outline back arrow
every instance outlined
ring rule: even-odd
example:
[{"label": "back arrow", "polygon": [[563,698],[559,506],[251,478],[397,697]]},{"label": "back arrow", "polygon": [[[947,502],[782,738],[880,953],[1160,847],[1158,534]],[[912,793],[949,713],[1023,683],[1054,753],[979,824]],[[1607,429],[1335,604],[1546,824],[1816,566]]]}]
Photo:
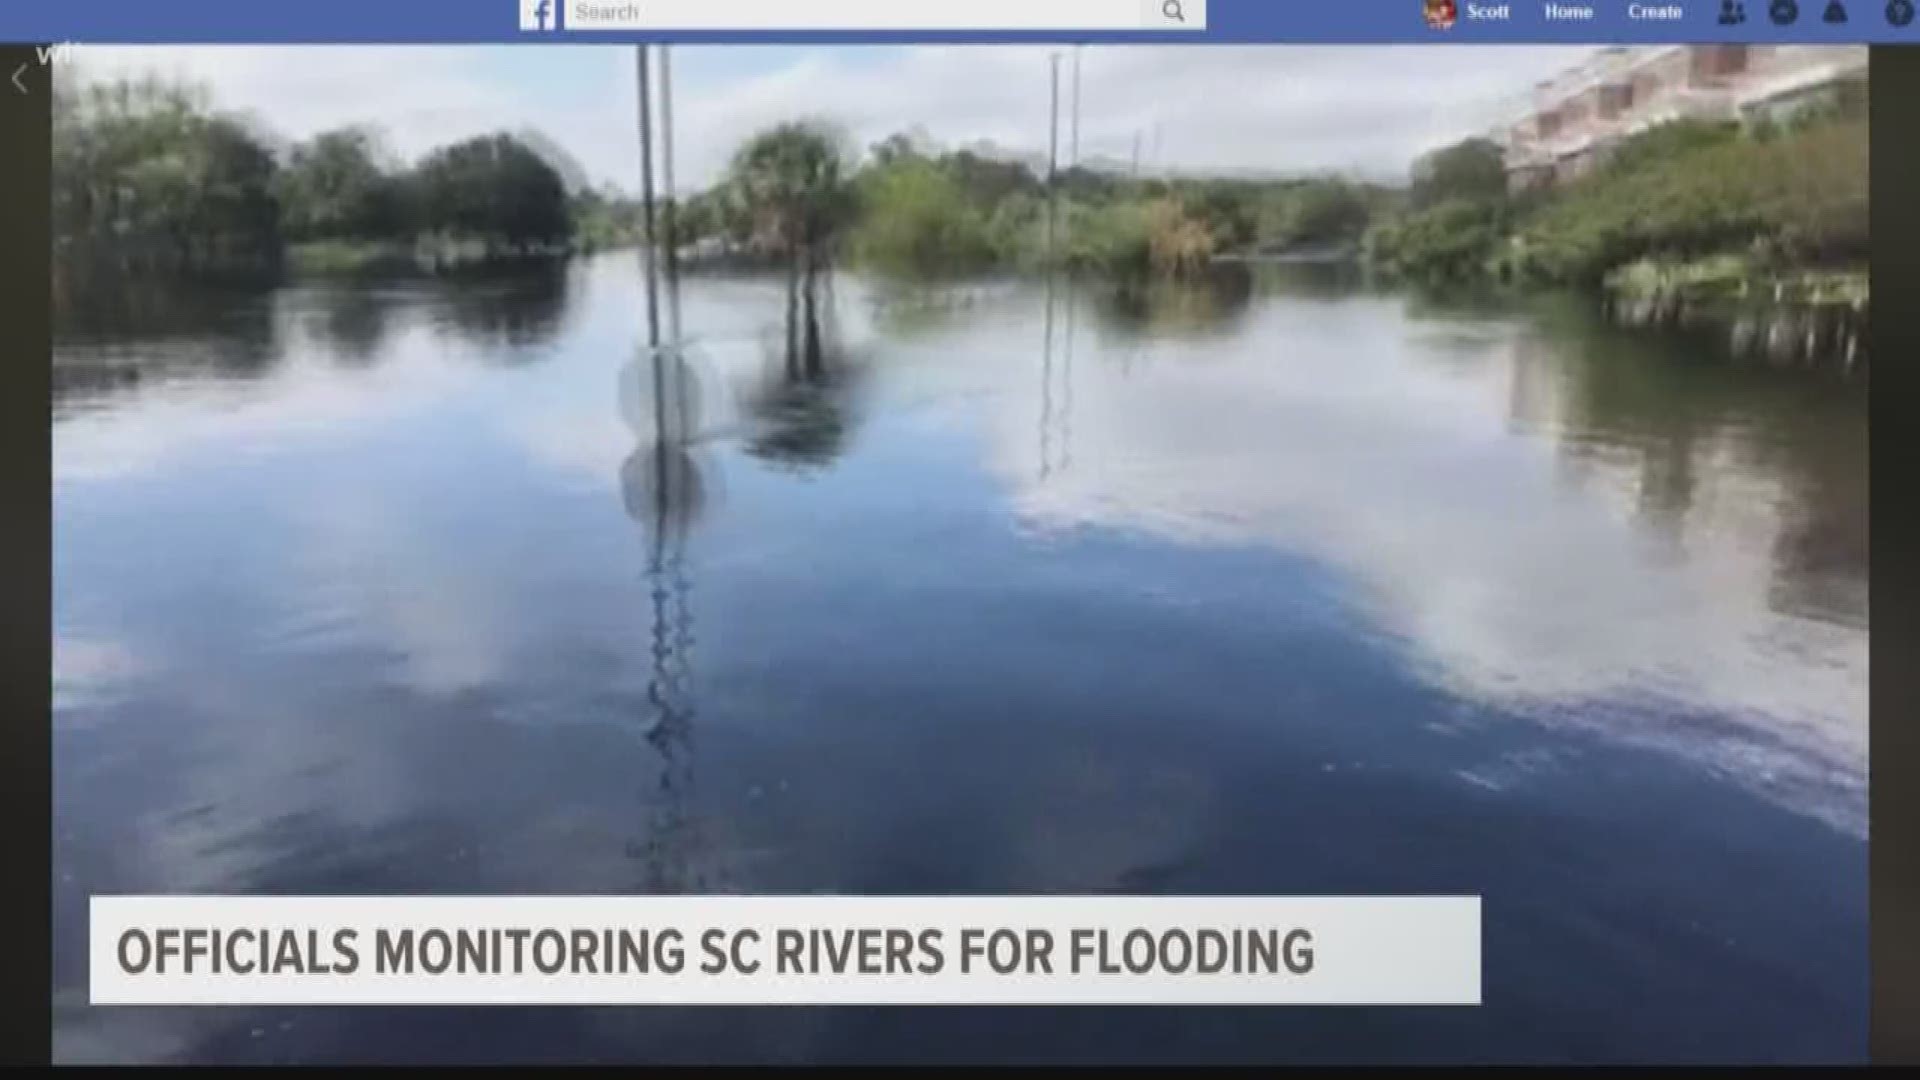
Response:
[{"label": "back arrow", "polygon": [[23,62],[12,75],[11,80],[21,94],[25,94],[29,91],[25,84],[21,82],[21,75],[27,70],[27,64]]}]

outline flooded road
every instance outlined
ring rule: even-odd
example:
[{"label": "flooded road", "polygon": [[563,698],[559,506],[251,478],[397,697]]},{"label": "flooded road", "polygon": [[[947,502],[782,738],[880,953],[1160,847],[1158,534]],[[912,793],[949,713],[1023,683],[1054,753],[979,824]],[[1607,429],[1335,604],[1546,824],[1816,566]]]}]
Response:
[{"label": "flooded road", "polygon": [[[69,312],[56,345],[53,450],[55,1053],[60,1060],[381,1061],[832,1061],[1861,1060],[1867,1044],[1867,483],[1865,387],[1717,361],[1695,342],[1604,327],[1576,301],[1438,304],[1301,271],[1133,293],[1009,278],[927,288],[835,275],[815,357],[789,356],[778,277],[689,275],[660,332],[685,340],[685,367],[655,379],[636,258],[620,253],[555,269],[456,282],[298,283],[267,291],[116,296]],[[1485,897],[1484,1007],[1461,1010],[91,1010],[85,1007],[85,898],[94,892],[585,893],[631,892],[1473,894]]]}]

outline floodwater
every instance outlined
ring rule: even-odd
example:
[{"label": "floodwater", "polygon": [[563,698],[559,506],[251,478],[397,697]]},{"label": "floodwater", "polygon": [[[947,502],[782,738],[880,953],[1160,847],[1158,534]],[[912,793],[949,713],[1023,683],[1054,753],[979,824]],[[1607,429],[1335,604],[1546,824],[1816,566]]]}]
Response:
[{"label": "floodwater", "polygon": [[[1867,1031],[1867,486],[1865,386],[1719,361],[1697,342],[1600,326],[1579,301],[1437,303],[1296,269],[1136,295],[1027,279],[912,286],[837,274],[821,297],[820,348],[789,356],[778,277],[692,275],[662,297],[654,332],[686,344],[654,377],[638,261],[631,253],[487,278],[163,293],[129,289],[65,310],[56,349],[53,439],[54,1043],[59,1060],[366,1061],[824,1061],[1861,1060]],[[85,899],[96,892],[610,893],[658,891],[807,893],[1476,894],[1484,897],[1484,1006],[1447,1009],[88,1009]]]}]

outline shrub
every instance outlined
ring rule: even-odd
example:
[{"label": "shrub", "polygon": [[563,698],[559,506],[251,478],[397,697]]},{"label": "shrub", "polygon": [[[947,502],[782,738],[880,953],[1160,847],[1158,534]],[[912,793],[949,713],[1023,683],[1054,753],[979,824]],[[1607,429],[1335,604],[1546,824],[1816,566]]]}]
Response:
[{"label": "shrub", "polygon": [[994,236],[986,216],[963,200],[960,186],[944,172],[923,159],[909,158],[866,176],[861,195],[862,217],[852,240],[857,257],[885,267],[918,272],[975,268],[991,261],[996,253]]},{"label": "shrub", "polygon": [[1483,201],[1452,199],[1379,224],[1366,237],[1366,258],[1378,268],[1394,274],[1431,282],[1462,280],[1488,272],[1503,238],[1501,208]]},{"label": "shrub", "polygon": [[1865,258],[1868,239],[1867,131],[1864,121],[1844,120],[1812,125],[1764,140],[1679,124],[1656,130],[1623,147],[1607,167],[1559,192],[1522,224],[1528,273],[1551,280],[1594,282],[1611,269],[1647,257],[1690,259],[1717,253],[1752,253],[1769,263],[1819,263]]}]

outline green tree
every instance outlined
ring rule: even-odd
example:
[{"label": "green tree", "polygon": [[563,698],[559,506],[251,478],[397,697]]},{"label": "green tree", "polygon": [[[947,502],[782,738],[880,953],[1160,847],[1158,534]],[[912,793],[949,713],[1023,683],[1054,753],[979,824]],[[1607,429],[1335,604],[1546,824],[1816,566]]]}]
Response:
[{"label": "green tree", "polygon": [[1043,182],[1023,163],[988,159],[971,151],[963,150],[942,156],[940,166],[956,186],[961,197],[977,208],[986,210],[1016,194],[1032,194],[1044,190]]},{"label": "green tree", "polygon": [[194,88],[144,78],[81,87],[67,81],[57,82],[53,116],[53,227],[57,246],[109,252],[123,258],[186,264],[268,255],[278,245],[279,215],[272,191],[277,163],[263,142],[237,120],[207,112],[204,94]]},{"label": "green tree", "polygon": [[754,135],[733,157],[726,183],[756,245],[785,262],[788,268],[787,358],[790,371],[816,376],[821,372],[822,350],[816,307],[816,279],[831,257],[831,247],[851,215],[851,194],[839,141],[829,129],[814,123],[788,122]]},{"label": "green tree", "polygon": [[1216,251],[1212,229],[1174,196],[1166,195],[1149,199],[1118,201],[1073,215],[1068,230],[1068,263],[1119,278],[1184,277],[1197,273],[1209,263]]},{"label": "green tree", "polygon": [[827,256],[827,247],[845,222],[849,205],[844,160],[836,138],[827,128],[811,123],[790,121],[753,136],[734,156],[726,181],[737,205],[744,212],[751,240],[767,252],[794,260],[806,268],[817,268]]},{"label": "green tree", "polygon": [[1372,209],[1361,189],[1344,181],[1331,179],[1308,181],[1290,186],[1266,202],[1259,215],[1258,234],[1262,243],[1279,247],[1330,243],[1355,239],[1364,232],[1372,216]]},{"label": "green tree", "polygon": [[377,137],[365,128],[345,128],[321,134],[292,150],[276,184],[285,232],[292,239],[358,239],[392,236],[409,230],[403,220],[399,183],[379,166]]},{"label": "green tree", "polygon": [[1451,200],[1480,201],[1498,201],[1506,198],[1507,186],[1503,152],[1497,144],[1486,138],[1470,138],[1425,155],[1414,164],[1410,196],[1415,209],[1424,209]]},{"label": "green tree", "polygon": [[1367,234],[1368,258],[1375,266],[1395,274],[1434,283],[1472,279],[1483,275],[1502,237],[1502,218],[1498,208],[1483,201],[1452,199],[1378,225]]},{"label": "green tree", "polygon": [[[577,245],[584,250],[594,250],[637,242],[644,232],[644,211],[639,202],[610,187],[598,188],[590,187],[579,188],[570,200],[571,234]],[[672,207],[673,225],[678,243],[685,243],[689,237],[685,206]],[[668,215],[669,205],[664,199],[657,211],[656,224],[663,229]]]},{"label": "green tree", "polygon": [[884,168],[909,159],[920,157],[911,137],[904,133],[896,133],[871,146],[871,153],[874,163],[879,167]]},{"label": "green tree", "polygon": [[503,133],[474,138],[432,152],[416,168],[411,182],[427,228],[444,233],[481,238],[517,247],[562,241],[570,235],[571,220],[564,180],[549,164],[515,137]]},{"label": "green tree", "polygon": [[218,117],[205,120],[199,127],[188,162],[194,190],[187,227],[212,243],[248,248],[265,247],[278,241],[279,208],[271,193],[277,168],[273,155],[262,142],[233,119]]},{"label": "green tree", "polygon": [[859,257],[887,267],[920,272],[979,267],[996,256],[987,217],[968,202],[960,184],[945,170],[922,158],[907,158],[888,167],[869,170],[862,176],[859,223],[852,240]]},{"label": "green tree", "polygon": [[1255,202],[1258,190],[1254,184],[1216,181],[1197,185],[1187,203],[1190,212],[1204,222],[1210,234],[1213,248],[1230,251],[1251,245],[1257,234],[1257,217]]}]

